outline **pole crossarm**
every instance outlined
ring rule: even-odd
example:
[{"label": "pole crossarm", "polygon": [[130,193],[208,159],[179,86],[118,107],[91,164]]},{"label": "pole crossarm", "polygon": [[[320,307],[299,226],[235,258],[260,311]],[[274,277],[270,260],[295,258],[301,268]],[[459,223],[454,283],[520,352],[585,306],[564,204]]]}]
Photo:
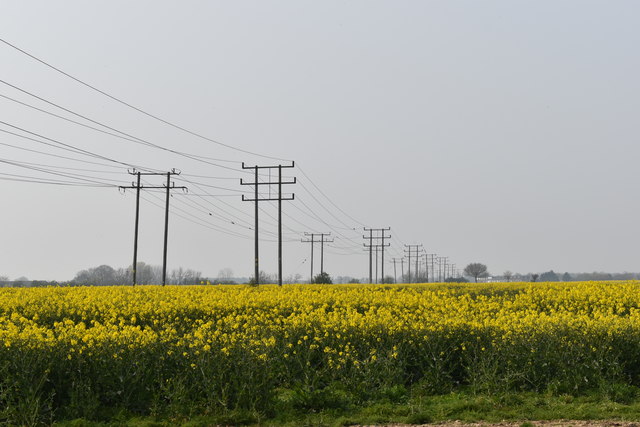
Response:
[{"label": "pole crossarm", "polygon": [[242,201],[258,201],[256,202],[265,201],[290,201],[295,199],[295,193],[290,196],[288,196],[280,198],[246,198],[244,194],[242,196]]}]

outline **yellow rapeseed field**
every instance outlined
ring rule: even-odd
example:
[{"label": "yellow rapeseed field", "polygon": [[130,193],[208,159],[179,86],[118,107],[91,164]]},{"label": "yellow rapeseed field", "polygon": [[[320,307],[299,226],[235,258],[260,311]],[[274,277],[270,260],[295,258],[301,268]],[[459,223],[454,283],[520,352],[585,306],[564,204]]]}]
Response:
[{"label": "yellow rapeseed field", "polygon": [[200,410],[213,412],[235,408],[270,409],[289,391],[339,390],[357,399],[367,399],[392,387],[418,387],[425,393],[444,393],[463,386],[483,390],[523,390],[577,392],[608,382],[638,383],[640,376],[640,282],[625,282],[381,285],[183,286],[0,288],[0,397],[7,421],[28,412],[38,419],[48,416],[87,416],[103,407],[122,407],[135,413],[154,414],[187,402]]}]

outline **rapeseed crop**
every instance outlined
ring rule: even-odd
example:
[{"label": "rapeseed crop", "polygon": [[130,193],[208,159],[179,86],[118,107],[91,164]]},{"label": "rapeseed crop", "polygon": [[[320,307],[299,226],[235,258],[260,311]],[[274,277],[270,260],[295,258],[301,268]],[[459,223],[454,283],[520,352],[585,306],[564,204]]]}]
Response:
[{"label": "rapeseed crop", "polygon": [[257,411],[269,415],[285,404],[309,410],[387,399],[403,390],[435,395],[465,388],[481,392],[530,391],[557,393],[578,393],[619,383],[640,385],[640,282],[623,282],[595,282],[487,284],[359,285],[211,286],[63,287],[54,288],[0,289],[0,420],[24,425],[61,419],[102,417],[114,408],[142,415],[187,416],[194,413],[217,414],[235,410]]}]

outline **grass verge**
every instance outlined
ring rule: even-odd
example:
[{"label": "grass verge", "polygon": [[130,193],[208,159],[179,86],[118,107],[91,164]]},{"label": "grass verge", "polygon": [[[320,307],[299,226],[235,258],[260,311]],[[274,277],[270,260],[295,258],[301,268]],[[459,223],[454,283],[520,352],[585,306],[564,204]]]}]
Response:
[{"label": "grass verge", "polygon": [[270,414],[246,412],[232,412],[222,415],[199,415],[188,418],[173,418],[169,419],[129,417],[126,412],[117,413],[112,420],[104,421],[91,421],[80,419],[59,422],[53,425],[60,427],[109,426],[124,426],[147,427],[180,425],[189,427],[223,425],[304,426],[329,426],[374,425],[397,423],[406,424],[423,424],[458,420],[464,422],[485,422],[490,423],[504,421],[523,422],[538,420],[603,420],[640,421],[640,390],[632,386],[619,393],[595,393],[579,396],[530,393],[514,393],[490,395],[473,393],[466,391],[434,396],[409,396],[395,400],[385,399],[367,404],[359,405],[345,402],[337,407],[326,409],[303,408],[294,404],[280,406],[278,410]]}]

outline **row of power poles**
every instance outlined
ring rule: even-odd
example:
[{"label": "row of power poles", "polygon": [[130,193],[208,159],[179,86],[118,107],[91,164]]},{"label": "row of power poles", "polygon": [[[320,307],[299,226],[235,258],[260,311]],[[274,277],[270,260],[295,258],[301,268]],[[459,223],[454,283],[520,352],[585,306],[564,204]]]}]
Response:
[{"label": "row of power poles", "polygon": [[[459,277],[460,273],[455,264],[449,262],[449,257],[443,256],[437,256],[437,254],[427,253],[423,248],[421,244],[416,244],[412,245],[405,245],[404,251],[406,256],[402,258],[393,258],[394,268],[395,271],[397,263],[401,264],[402,271],[401,274],[402,280],[405,280],[404,267],[405,260],[407,262],[408,270],[406,281],[410,283],[415,282],[442,282],[452,277]],[[414,275],[410,267],[414,266]]]},{"label": "row of power poles", "polygon": [[[259,202],[278,201],[278,284],[282,286],[282,201],[294,200],[295,195],[283,196],[282,185],[296,184],[296,177],[289,181],[282,179],[282,169],[294,167],[294,162],[288,165],[265,166],[261,165],[247,166],[242,162],[242,169],[250,169],[254,171],[254,177],[252,181],[246,182],[241,178],[240,185],[254,186],[254,198],[242,196],[242,201],[250,201],[255,203],[255,224],[254,229],[255,233],[254,276],[255,284],[260,284],[259,255]],[[169,209],[170,191],[177,189],[188,190],[182,186],[177,186],[171,181],[171,177],[181,173],[173,169],[167,173],[153,172],[141,172],[134,169],[129,171],[129,174],[136,176],[137,180],[129,186],[120,186],[120,190],[136,189],[136,200],[133,261],[132,268],[132,285],[137,285],[137,264],[140,196],[141,190],[166,189],[165,223],[162,286],[166,284],[167,257],[168,239]],[[167,176],[166,184],[160,186],[141,184],[142,176],[161,176]],[[268,170],[269,179],[265,181],[260,181],[259,170]],[[263,186],[268,186],[268,195],[264,196],[259,190]],[[277,169],[277,178],[272,179],[272,172]],[[277,187],[276,195],[272,195],[271,189],[275,186]]]},{"label": "row of power poles", "polygon": [[[294,200],[296,194],[283,195],[282,186],[296,183],[295,177],[291,180],[283,180],[282,169],[295,167],[294,161],[289,165],[260,165],[246,166],[243,161],[242,168],[254,171],[253,181],[240,180],[241,185],[253,186],[254,190],[253,198],[242,195],[242,201],[255,202],[254,283],[260,284],[259,254],[259,202],[278,201],[278,284],[282,286],[282,201]],[[400,263],[402,281],[405,280],[404,268],[406,260],[408,272],[406,279],[410,283],[415,281],[440,282],[460,274],[448,258],[425,252],[422,244],[404,245],[405,256],[401,258],[392,258],[394,269],[394,280],[397,284],[397,264]],[[134,169],[128,172],[138,179],[129,186],[120,186],[121,190],[136,189],[136,200],[132,284],[137,285],[137,264],[140,194],[142,190],[164,189],[166,194],[162,285],[166,284],[167,253],[170,191],[178,189],[187,191],[186,187],[175,185],[170,178],[181,173],[173,169],[167,173],[155,172],[141,172]],[[390,227],[382,228],[365,228],[363,237],[365,250],[369,252],[369,283],[384,283],[385,249],[390,246]],[[314,245],[320,243],[320,272],[324,274],[324,244],[334,242],[330,239],[331,233],[306,233],[302,243],[311,243],[311,261],[310,282],[314,281]],[[160,186],[152,185],[142,185],[141,180],[142,176],[166,176],[166,183]],[[260,170],[268,170],[268,180],[260,180]],[[262,193],[258,190],[267,185],[268,192]],[[272,178],[273,170],[277,170],[277,178]],[[277,189],[274,196],[271,191],[274,185]],[[374,275],[374,251],[375,253],[375,278]],[[378,263],[379,253],[382,261]],[[424,276],[420,275],[424,270]]]}]

